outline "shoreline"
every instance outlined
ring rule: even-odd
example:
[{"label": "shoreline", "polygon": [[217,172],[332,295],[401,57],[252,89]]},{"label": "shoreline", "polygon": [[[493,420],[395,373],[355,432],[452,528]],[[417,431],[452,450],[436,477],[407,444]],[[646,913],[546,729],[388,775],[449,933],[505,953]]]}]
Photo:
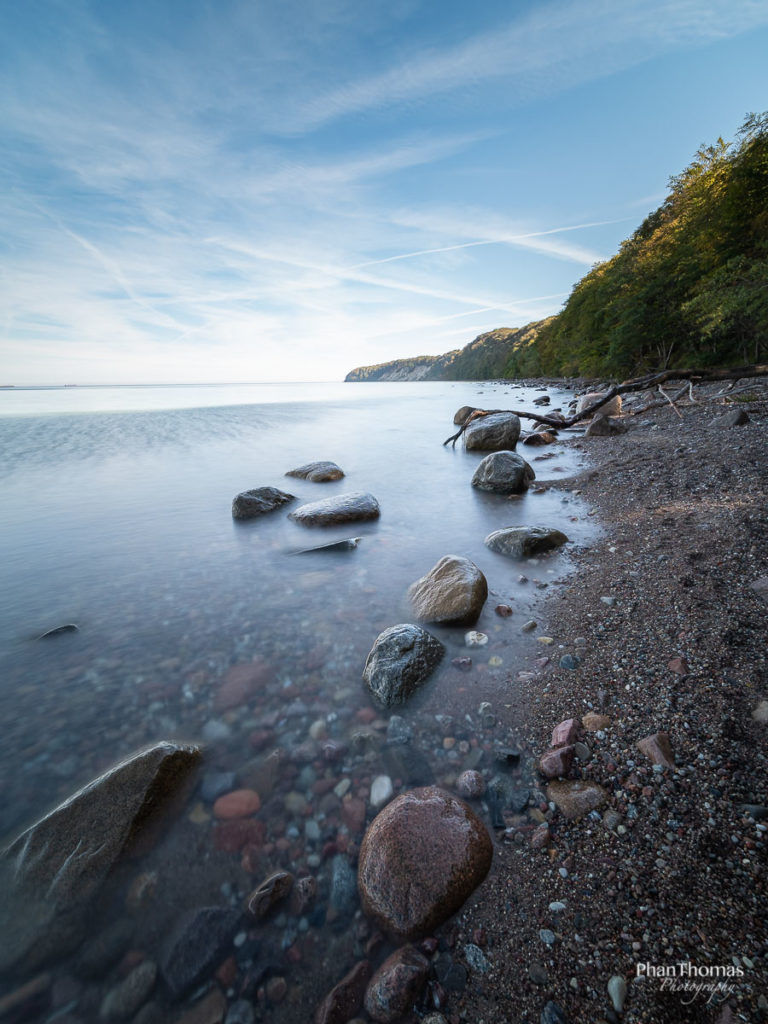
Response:
[{"label": "shoreline", "polygon": [[[751,584],[768,576],[768,520],[765,513],[768,425],[765,381],[754,382],[755,401],[733,402],[752,422],[731,428],[715,421],[726,411],[718,404],[681,404],[681,419],[669,404],[654,409],[620,437],[566,439],[588,455],[592,466],[571,479],[540,481],[545,487],[581,493],[604,531],[593,547],[574,554],[574,571],[540,612],[554,641],[550,663],[520,687],[516,726],[532,794],[527,810],[511,821],[488,879],[446,930],[458,949],[466,942],[483,946],[487,970],[470,972],[467,987],[445,1010],[448,1021],[644,1022],[648,1024],[763,1019],[768,1011],[765,991],[768,939],[764,918],[766,845],[762,825],[742,809],[746,805],[768,806],[768,761],[760,749],[767,728],[757,708],[768,695],[765,630],[768,606]],[[611,718],[601,733],[582,732],[590,755],[568,774],[603,787],[606,799],[590,816],[568,821],[550,801],[536,764],[558,722],[592,712]],[[685,991],[681,979],[635,978],[638,963],[661,968],[682,964],[739,968],[727,992]],[[658,732],[668,733],[677,768],[654,766],[635,743]],[[539,850],[531,846],[532,832],[545,823],[551,836]],[[576,669],[560,668],[559,657],[569,652],[581,659]],[[726,996],[734,1017],[721,1016]]]}]

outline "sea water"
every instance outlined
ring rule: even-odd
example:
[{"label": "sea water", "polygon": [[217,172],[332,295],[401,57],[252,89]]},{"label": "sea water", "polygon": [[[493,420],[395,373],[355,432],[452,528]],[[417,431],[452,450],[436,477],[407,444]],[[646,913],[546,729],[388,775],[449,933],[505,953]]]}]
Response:
[{"label": "sea water", "polygon": [[[590,520],[576,498],[557,490],[530,491],[517,500],[476,490],[469,484],[481,455],[441,444],[455,429],[452,416],[460,406],[533,410],[538,391],[519,385],[456,382],[23,389],[0,391],[0,535],[2,546],[0,601],[0,837],[7,839],[116,761],[152,741],[180,739],[204,745],[204,773],[252,771],[272,755],[270,793],[261,793],[267,852],[244,864],[241,854],[219,851],[211,805],[194,796],[175,829],[147,918],[163,921],[198,899],[234,901],[276,867],[318,877],[320,908],[328,902],[333,851],[353,852],[360,839],[327,794],[346,779],[362,804],[375,775],[392,775],[396,793],[427,776],[446,786],[465,766],[491,767],[493,745],[513,735],[520,673],[545,651],[522,627],[567,572],[567,553],[521,564],[487,550],[482,541],[492,530],[517,525],[553,525],[579,544],[590,534]],[[486,647],[466,648],[463,628],[433,628],[448,650],[440,670],[399,714],[421,767],[412,780],[386,756],[388,713],[374,707],[361,679],[365,658],[380,631],[411,619],[405,592],[445,554],[466,555],[486,574],[491,594],[475,628],[489,635]],[[381,505],[380,520],[341,527],[307,529],[286,518],[292,506],[349,491],[371,492]],[[257,659],[267,666],[269,682],[240,706],[220,708],[215,697],[233,665]],[[231,501],[238,492],[270,484],[296,495],[294,504],[247,523],[232,520]],[[569,476],[579,465],[579,453],[558,443],[550,448],[519,448],[542,480]],[[281,949],[312,937],[324,948],[325,913],[316,911],[312,922],[282,922]],[[289,470],[314,460],[334,460],[346,474],[337,482],[318,484],[284,475]],[[296,554],[300,550],[350,537],[362,538],[351,551]],[[190,847],[207,868],[196,867],[194,887],[182,883]],[[551,408],[567,405],[571,394],[550,388]],[[40,641],[43,632],[71,623],[78,629]],[[499,603],[512,606],[513,616],[502,619],[494,610]],[[468,673],[451,662],[471,657]],[[323,740],[337,753],[324,761]]]}]

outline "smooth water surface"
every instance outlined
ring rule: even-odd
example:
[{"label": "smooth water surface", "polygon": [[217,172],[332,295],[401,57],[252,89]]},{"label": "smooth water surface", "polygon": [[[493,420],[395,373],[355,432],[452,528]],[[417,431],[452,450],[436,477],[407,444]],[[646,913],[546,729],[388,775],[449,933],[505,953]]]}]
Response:
[{"label": "smooth water surface", "polygon": [[[373,776],[388,773],[400,789],[430,776],[444,785],[501,739],[512,722],[517,672],[543,651],[521,628],[543,591],[566,568],[564,556],[521,565],[487,550],[482,539],[499,527],[523,524],[556,525],[577,543],[588,536],[588,521],[577,500],[556,490],[512,500],[474,490],[469,481],[481,456],[441,444],[454,431],[453,414],[461,406],[533,409],[534,390],[509,384],[378,384],[86,389],[0,392],[0,536],[3,548],[0,594],[0,712],[4,726],[0,755],[0,836],[8,837],[122,756],[153,740],[179,738],[206,744],[206,771],[236,771],[239,783],[276,749],[285,767],[263,784],[261,816],[268,826],[266,852],[254,866],[227,852],[211,868],[211,891],[239,892],[277,865],[315,874],[327,899],[327,845],[360,842],[359,824],[339,817],[344,803],[319,797],[346,778],[363,802]],[[413,731],[419,771],[386,759],[386,715],[375,711],[360,679],[366,656],[380,630],[411,619],[405,597],[408,586],[446,553],[468,556],[486,573],[491,593],[476,628],[491,637],[486,647],[467,649],[462,629],[432,629],[448,648],[442,668],[400,714]],[[345,491],[370,491],[381,503],[381,520],[338,529],[306,529],[286,518],[292,506]],[[267,484],[297,495],[294,505],[247,523],[233,522],[230,509],[235,493]],[[232,665],[258,658],[269,666],[269,681],[240,705],[222,707],[216,696]],[[542,479],[571,474],[577,454],[557,443],[549,449],[518,447]],[[178,825],[216,858],[212,807],[204,802]],[[336,483],[316,484],[283,475],[300,464],[321,459],[337,461],[347,475]],[[363,538],[355,551],[296,555],[296,550],[351,536]],[[488,700],[497,722],[483,734],[478,706]],[[66,622],[80,630],[41,641],[34,638]],[[472,656],[472,670],[464,673],[450,663],[458,656]],[[515,615],[504,620],[493,612],[499,602],[513,606]],[[176,906],[192,899],[177,880]],[[550,390],[553,409],[571,395]],[[333,757],[319,748],[330,740]]]}]

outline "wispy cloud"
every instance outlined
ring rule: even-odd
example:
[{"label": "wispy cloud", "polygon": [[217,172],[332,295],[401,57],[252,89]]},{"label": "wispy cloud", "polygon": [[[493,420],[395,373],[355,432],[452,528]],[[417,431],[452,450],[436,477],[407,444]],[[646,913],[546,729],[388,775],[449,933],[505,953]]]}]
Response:
[{"label": "wispy cloud", "polygon": [[387,69],[320,94],[282,122],[282,130],[302,133],[343,117],[414,101],[421,102],[428,97],[507,78],[516,91],[510,98],[522,98],[607,75],[649,59],[671,48],[706,44],[768,24],[768,7],[759,0],[625,0],[619,5],[612,0],[573,1],[538,4],[534,10],[512,22],[442,50],[427,48],[412,53]]}]

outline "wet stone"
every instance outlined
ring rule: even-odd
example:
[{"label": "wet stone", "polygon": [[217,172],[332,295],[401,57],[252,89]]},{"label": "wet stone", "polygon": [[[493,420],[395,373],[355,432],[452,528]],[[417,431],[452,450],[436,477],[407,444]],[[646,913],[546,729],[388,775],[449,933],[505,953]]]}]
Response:
[{"label": "wet stone", "polygon": [[150,961],[145,961],[135,968],[130,973],[120,984],[109,990],[102,1002],[100,1012],[101,1018],[107,1020],[123,1020],[134,1015],[148,997],[154,987],[157,974],[157,965]]},{"label": "wet stone", "polygon": [[232,517],[237,520],[244,520],[254,518],[276,510],[285,504],[295,500],[295,496],[273,487],[267,486],[242,492],[233,499],[232,506]]},{"label": "wet stone", "polygon": [[361,1007],[370,975],[370,963],[365,960],[357,963],[334,987],[323,1000],[317,1009],[314,1018],[314,1024],[346,1024]]},{"label": "wet stone", "polygon": [[179,1000],[214,970],[230,951],[232,941],[241,921],[241,912],[235,908],[225,907],[204,907],[187,912],[178,922],[166,942],[160,961],[160,973],[173,999]]},{"label": "wet stone", "polygon": [[410,742],[413,737],[413,729],[405,720],[402,716],[396,715],[392,715],[389,720],[386,733],[387,737],[387,741],[391,744],[402,744]]},{"label": "wet stone", "polygon": [[380,517],[380,507],[375,497],[369,493],[351,492],[303,505],[289,514],[289,518],[301,526],[325,526],[376,519]]},{"label": "wet stone", "polygon": [[255,1012],[252,1003],[246,1000],[242,999],[231,1004],[224,1020],[224,1024],[254,1024],[255,1020]]},{"label": "wet stone", "polygon": [[233,772],[208,772],[202,778],[200,790],[200,796],[203,801],[207,803],[213,803],[221,796],[235,789],[237,782],[236,774]]},{"label": "wet stone", "polygon": [[358,903],[357,890],[357,881],[355,873],[348,860],[343,854],[336,854],[332,862],[330,898],[331,903],[341,914],[348,914],[354,911]]},{"label": "wet stone", "polygon": [[426,575],[415,582],[408,588],[408,597],[417,618],[423,621],[456,625],[473,626],[479,616],[488,594],[487,580],[475,564],[463,556],[447,555],[440,559]]},{"label": "wet stone", "polygon": [[277,871],[264,880],[249,896],[246,903],[248,913],[257,921],[263,920],[273,912],[278,905],[289,895],[294,883],[294,876],[288,871]]},{"label": "wet stone", "polygon": [[379,634],[367,658],[363,674],[363,679],[372,695],[381,706],[388,707],[405,703],[412,694],[427,681],[444,655],[444,647],[436,638],[419,626],[411,624],[399,624],[388,629]]},{"label": "wet stone", "polygon": [[365,1010],[374,1021],[388,1024],[401,1018],[418,999],[426,981],[430,965],[426,957],[412,946],[403,946],[386,959],[376,972],[367,987],[364,999]]},{"label": "wet stone", "polygon": [[132,920],[121,918],[113,922],[103,931],[85,943],[78,956],[75,965],[75,973],[80,977],[88,979],[101,977],[122,957],[132,940],[135,926]]},{"label": "wet stone", "polygon": [[489,962],[482,950],[476,945],[472,943],[467,943],[464,947],[464,955],[467,962],[471,969],[481,973],[485,973],[489,970],[490,966]]},{"label": "wet stone", "polygon": [[312,482],[327,482],[339,480],[344,477],[344,473],[336,463],[329,461],[318,461],[303,465],[295,469],[286,472],[286,476],[296,477],[308,480]]},{"label": "wet stone", "polygon": [[569,1024],[567,1015],[563,1009],[558,1004],[553,1001],[549,1001],[542,1011],[540,1019],[540,1024]]}]

